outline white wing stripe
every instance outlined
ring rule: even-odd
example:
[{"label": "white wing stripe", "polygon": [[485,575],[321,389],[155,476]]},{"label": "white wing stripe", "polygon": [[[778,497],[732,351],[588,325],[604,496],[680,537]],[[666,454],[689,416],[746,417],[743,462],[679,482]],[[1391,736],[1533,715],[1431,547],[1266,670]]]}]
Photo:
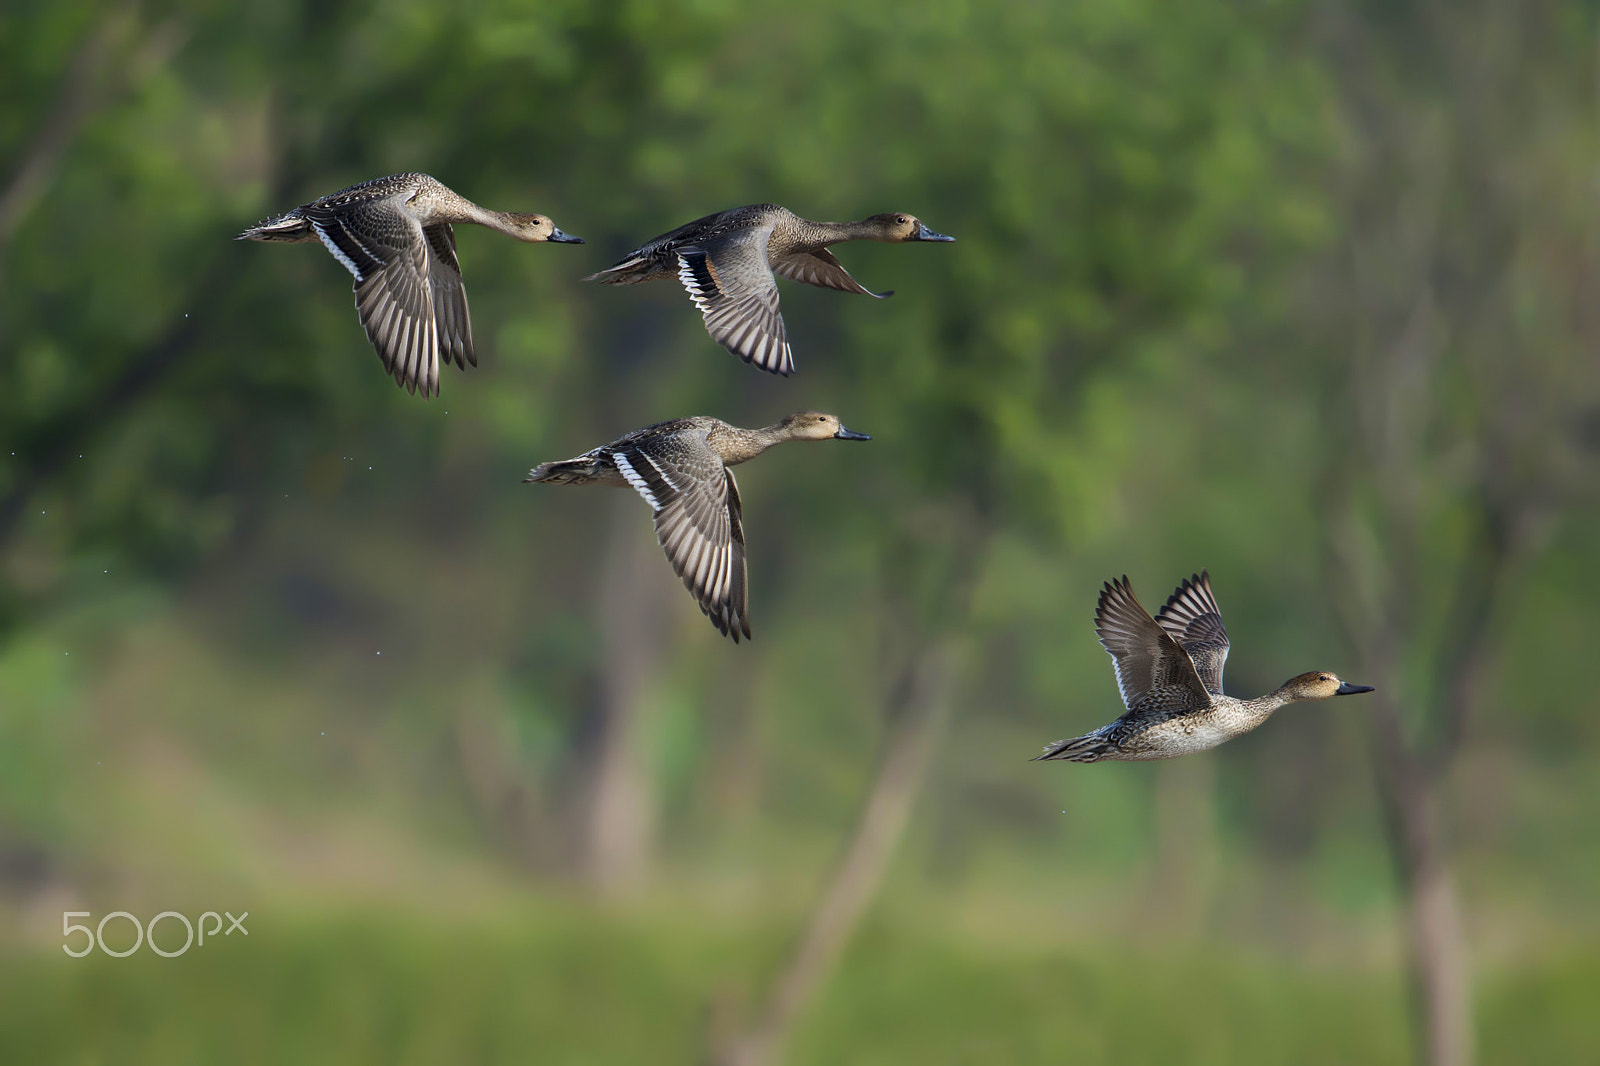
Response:
[{"label": "white wing stripe", "polygon": [[647,450],[641,450],[640,453],[665,483],[681,492],[683,487],[675,481],[668,470],[663,468]]},{"label": "white wing stripe", "polygon": [[661,511],[661,505],[649,487],[646,481],[639,475],[626,457],[621,452],[612,452],[611,456],[617,467],[629,484],[633,486],[652,507],[656,511]]},{"label": "white wing stripe", "polygon": [[707,298],[686,257],[679,255],[679,277],[694,302],[704,315],[710,312],[710,302]]},{"label": "white wing stripe", "polygon": [[322,225],[313,223],[313,229],[319,239],[336,259],[350,271],[357,281],[366,280],[355,262],[346,255],[329,236]]}]

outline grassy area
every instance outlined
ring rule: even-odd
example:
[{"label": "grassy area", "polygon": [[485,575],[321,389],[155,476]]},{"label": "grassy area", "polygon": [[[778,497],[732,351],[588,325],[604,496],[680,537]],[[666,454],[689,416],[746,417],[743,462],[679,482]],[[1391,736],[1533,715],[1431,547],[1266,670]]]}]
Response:
[{"label": "grassy area", "polygon": [[[697,1063],[715,1000],[736,1013],[768,971],[782,932],[675,926],[558,907],[499,925],[442,925],[407,914],[307,920],[284,925],[254,917],[248,942],[233,936],[167,961],[144,951],[122,960],[96,955],[78,961],[52,952],[13,954],[0,977],[0,1058],[9,1063],[208,1064],[639,1063]],[[1393,975],[1310,969],[1236,954],[1217,944],[1159,958],[1100,947],[1006,957],[879,922],[864,933],[822,1001],[806,1018],[790,1059],[798,1064],[983,1063],[1402,1063],[1408,1059],[1398,980]],[[1600,959],[1590,957],[1487,982],[1483,1016],[1486,1063],[1591,1062],[1600,1057],[1600,1035],[1581,1021],[1600,987]]]}]

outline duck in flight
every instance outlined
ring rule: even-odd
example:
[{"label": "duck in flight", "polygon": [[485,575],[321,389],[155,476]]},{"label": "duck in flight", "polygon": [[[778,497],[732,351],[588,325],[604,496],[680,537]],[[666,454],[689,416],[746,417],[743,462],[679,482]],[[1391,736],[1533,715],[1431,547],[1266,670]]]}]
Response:
[{"label": "duck in flight", "polygon": [[789,415],[777,423],[760,429],[744,429],[707,416],[680,418],[645,427],[572,459],[543,463],[531,471],[524,483],[595,484],[634,488],[653,509],[656,534],[674,570],[717,629],[737,642],[752,635],[748,620],[747,572],[740,497],[731,467],[753,458],[775,444],[800,440],[869,440],[870,436],[849,430],[832,414],[810,411]]},{"label": "duck in flight", "polygon": [[1116,720],[1089,733],[1050,745],[1035,759],[1079,761],[1163,759],[1206,750],[1253,729],[1286,704],[1374,691],[1371,686],[1348,684],[1330,672],[1316,671],[1297,675],[1272,692],[1250,700],[1224,695],[1221,679],[1230,644],[1205,571],[1184,580],[1153,619],[1137,600],[1126,576],[1103,586],[1096,613],[1096,631],[1102,645],[1113,658],[1117,681],[1127,712]]},{"label": "duck in flight", "polygon": [[854,223],[811,222],[776,204],[757,204],[726,210],[692,221],[633,250],[613,266],[584,279],[615,285],[635,284],[650,280],[678,278],[701,312],[711,337],[734,354],[764,370],[786,376],[794,372],[794,364],[779,306],[776,277],[846,292],[883,298],[892,292],[875,293],[859,284],[827,249],[832,244],[854,240],[951,242],[954,238],[933,231],[913,215],[902,213],[878,214]]},{"label": "duck in flight", "polygon": [[238,239],[277,242],[321,242],[353,276],[357,310],[366,335],[399,385],[427,397],[437,393],[440,363],[454,362],[459,368],[478,365],[452,227],[454,223],[477,223],[525,242],[583,243],[582,239],[563,232],[545,215],[492,211],[478,206],[424,173],[405,173],[362,182],[263,221],[240,234]]}]

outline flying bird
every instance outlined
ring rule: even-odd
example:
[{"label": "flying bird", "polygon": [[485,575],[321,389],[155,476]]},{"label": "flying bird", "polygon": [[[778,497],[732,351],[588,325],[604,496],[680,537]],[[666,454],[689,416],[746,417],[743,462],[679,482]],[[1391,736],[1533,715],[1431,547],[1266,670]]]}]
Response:
[{"label": "flying bird", "polygon": [[810,411],[789,415],[777,423],[760,429],[744,429],[707,416],[680,418],[645,427],[571,459],[544,463],[533,469],[524,482],[632,486],[653,509],[656,535],[674,570],[717,629],[737,642],[752,635],[748,619],[747,573],[739,491],[730,467],[748,461],[772,446],[789,441],[868,440],[870,436],[849,430],[832,414]]},{"label": "flying bird", "polygon": [[913,215],[902,213],[879,214],[853,223],[810,222],[775,204],[757,204],[721,211],[686,224],[648,242],[623,257],[617,264],[584,279],[618,286],[652,280],[678,278],[701,313],[711,337],[734,354],[764,370],[787,376],[795,369],[779,305],[776,277],[845,292],[884,298],[892,292],[875,293],[859,284],[827,249],[832,244],[854,240],[951,242],[954,238],[933,231]]},{"label": "flying bird", "polygon": [[356,305],[366,335],[398,384],[425,397],[437,394],[440,362],[477,366],[468,307],[456,253],[452,223],[476,223],[526,242],[584,243],[581,238],[565,234],[545,215],[491,211],[469,201],[427,174],[407,173],[365,181],[268,219],[246,230],[236,239],[296,243],[320,241],[353,276]]},{"label": "flying bird", "polygon": [[1127,711],[1120,718],[1089,733],[1049,745],[1036,760],[1098,761],[1163,759],[1206,750],[1253,729],[1286,704],[1374,691],[1371,686],[1348,684],[1330,672],[1315,671],[1295,676],[1271,693],[1249,700],[1224,695],[1221,679],[1230,644],[1205,571],[1184,580],[1153,619],[1137,600],[1126,576],[1103,586],[1096,613],[1096,630],[1101,644],[1113,658],[1117,682]]}]

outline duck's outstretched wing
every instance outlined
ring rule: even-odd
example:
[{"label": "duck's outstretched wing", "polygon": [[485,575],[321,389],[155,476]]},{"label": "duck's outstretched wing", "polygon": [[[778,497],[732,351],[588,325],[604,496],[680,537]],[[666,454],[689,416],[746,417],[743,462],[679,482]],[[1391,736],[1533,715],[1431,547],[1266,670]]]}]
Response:
[{"label": "duck's outstretched wing", "polygon": [[1182,582],[1155,616],[1156,621],[1188,654],[1205,688],[1214,695],[1223,695],[1223,672],[1229,649],[1229,640],[1209,583],[1208,571],[1203,571]]},{"label": "duck's outstretched wing", "polygon": [[883,298],[890,296],[892,292],[875,293],[861,285],[827,249],[823,248],[813,252],[796,253],[781,258],[772,264],[772,269],[775,274],[790,280],[845,292]]},{"label": "duck's outstretched wing", "polygon": [[715,626],[735,641],[750,637],[747,609],[747,578],[740,498],[734,477],[701,436],[661,436],[619,443],[609,453],[624,477],[654,509],[657,538],[677,574]]},{"label": "duck's outstretched wing", "polygon": [[1119,580],[1107,583],[1100,594],[1096,614],[1096,632],[1103,647],[1113,656],[1118,685],[1125,705],[1131,713],[1169,717],[1201,710],[1212,704],[1210,696],[1187,652],[1157,623],[1136,599],[1125,575]]},{"label": "duck's outstretched wing", "polygon": [[354,275],[357,310],[366,334],[395,380],[413,393],[420,390],[426,398],[437,392],[440,348],[431,277],[435,269],[435,253],[420,224],[387,199],[363,205],[336,209],[314,204],[301,209],[324,245]]},{"label": "duck's outstretched wing", "polygon": [[711,337],[742,359],[768,371],[787,376],[795,370],[781,314],[775,277],[768,261],[769,227],[736,229],[714,239],[678,249],[679,277],[702,314]]},{"label": "duck's outstretched wing", "polygon": [[465,369],[467,365],[477,366],[467,300],[461,276],[452,227],[447,222],[424,227],[423,232],[428,242],[430,253],[430,279],[440,354],[446,362],[453,361],[459,369]]}]

